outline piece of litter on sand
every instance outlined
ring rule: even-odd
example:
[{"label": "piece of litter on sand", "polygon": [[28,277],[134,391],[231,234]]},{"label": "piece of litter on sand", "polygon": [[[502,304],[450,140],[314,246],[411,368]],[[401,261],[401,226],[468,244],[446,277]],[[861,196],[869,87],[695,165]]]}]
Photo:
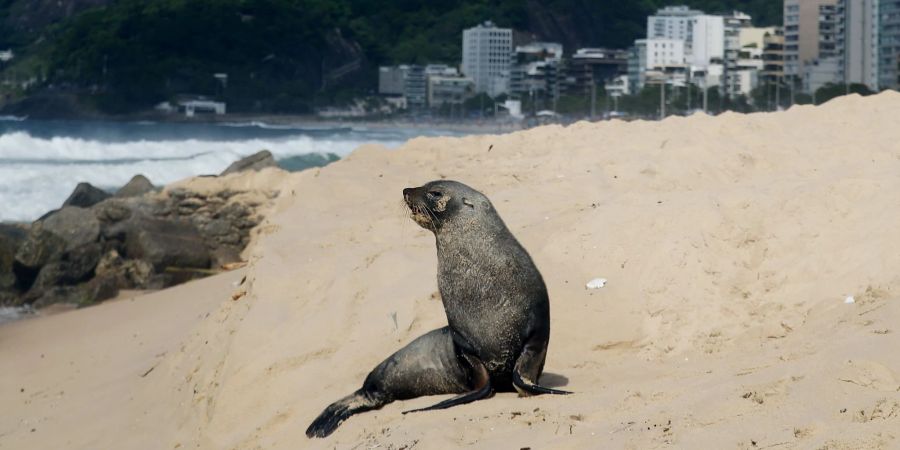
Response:
[{"label": "piece of litter on sand", "polygon": [[598,289],[604,287],[607,282],[608,281],[604,278],[596,278],[591,280],[586,284],[586,288],[589,289]]},{"label": "piece of litter on sand", "polygon": [[845,304],[851,304],[855,303],[855,300],[853,296],[847,296],[844,301]]}]

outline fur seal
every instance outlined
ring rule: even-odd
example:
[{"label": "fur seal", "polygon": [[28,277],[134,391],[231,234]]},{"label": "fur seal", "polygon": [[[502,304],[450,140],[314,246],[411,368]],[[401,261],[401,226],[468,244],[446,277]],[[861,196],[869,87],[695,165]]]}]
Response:
[{"label": "fur seal", "polygon": [[370,372],[360,389],[327,407],[306,430],[307,437],[326,437],[351,415],[379,408],[390,402],[428,395],[460,394],[429,407],[409,412],[448,408],[488,397],[495,391],[518,391],[521,395],[566,394],[570,392],[540,386],[537,382],[542,372],[548,346],[550,329],[548,294],[541,275],[528,254],[510,232],[486,196],[462,183],[440,179],[416,188],[403,189],[403,195],[413,221],[435,234],[438,259],[438,286],[448,320],[448,326],[426,333],[389,357]]}]

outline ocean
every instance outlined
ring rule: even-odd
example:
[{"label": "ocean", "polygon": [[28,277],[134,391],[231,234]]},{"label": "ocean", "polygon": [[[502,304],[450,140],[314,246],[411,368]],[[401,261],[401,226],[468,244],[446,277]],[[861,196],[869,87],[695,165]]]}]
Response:
[{"label": "ocean", "polygon": [[271,151],[282,166],[289,169],[302,162],[303,156],[315,154],[345,156],[362,144],[375,142],[392,149],[417,136],[456,135],[450,131],[431,130],[371,129],[357,126],[329,127],[273,125],[260,122],[220,123],[213,124],[203,123],[115,122],[34,120],[0,115],[0,221],[32,221],[48,211],[59,207],[79,182],[88,182],[100,188],[113,192],[137,174],[144,174],[158,187],[191,176],[219,173],[234,161],[263,149]]}]

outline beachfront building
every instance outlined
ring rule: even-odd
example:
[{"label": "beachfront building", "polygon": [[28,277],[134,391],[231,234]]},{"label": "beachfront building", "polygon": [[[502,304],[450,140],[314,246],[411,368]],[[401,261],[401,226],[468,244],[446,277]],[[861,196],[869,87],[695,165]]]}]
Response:
[{"label": "beachfront building", "polygon": [[669,83],[684,84],[688,72],[689,66],[686,61],[685,48],[685,41],[679,39],[656,38],[652,39],[640,39],[635,41],[635,46],[629,59],[628,74],[630,89],[636,92],[644,88],[648,81],[648,73],[653,73],[656,81],[663,78]]},{"label": "beachfront building", "polygon": [[656,69],[674,66],[682,66],[686,63],[685,45],[685,41],[677,39],[659,38],[645,39],[646,51],[646,67],[651,70]]},{"label": "beachfront building", "polygon": [[763,68],[760,74],[760,82],[770,85],[775,85],[782,82],[784,75],[784,37],[782,29],[778,27],[774,27],[773,33],[767,33],[763,38],[763,49],[762,54]]},{"label": "beachfront building", "polygon": [[[833,38],[833,32],[828,25],[833,22],[833,17],[825,17],[830,10],[832,16],[837,0],[784,0],[783,20],[784,30],[784,74],[792,86],[810,85],[804,80],[810,78],[809,74],[804,74],[804,68],[808,65],[820,66],[815,61],[821,57],[826,57],[832,54],[834,47],[827,41]],[[821,72],[811,78],[820,80],[824,71],[813,68],[814,71]],[[825,39],[820,39],[820,27],[824,23]],[[825,69],[834,65],[826,63]]]},{"label": "beachfront building", "polygon": [[7,62],[13,59],[14,55],[13,51],[10,49],[4,51],[0,51],[0,62]]},{"label": "beachfront building", "polygon": [[763,55],[765,43],[765,36],[776,33],[776,27],[759,28],[742,25],[736,27],[737,35],[736,51],[729,52],[729,57],[725,62],[727,66],[726,81],[726,92],[729,97],[733,98],[740,95],[749,96],[753,90],[758,86],[764,69]]},{"label": "beachfront building", "polygon": [[468,77],[464,77],[457,74],[436,74],[428,76],[428,104],[430,108],[436,108],[446,105],[461,105],[468,99],[475,95],[474,80]]},{"label": "beachfront building", "polygon": [[878,73],[878,87],[882,89],[900,89],[900,0],[881,0],[877,6],[879,21],[877,25],[878,33],[877,43],[878,47],[877,69]]},{"label": "beachfront building", "polygon": [[838,14],[841,19],[837,37],[837,47],[842,56],[843,68],[843,81],[847,83],[854,83],[863,84],[876,91],[879,87],[878,66],[879,17],[878,10],[878,0],[839,0],[838,5]]},{"label": "beachfront building", "polygon": [[630,85],[629,80],[627,75],[620,75],[607,80],[604,84],[606,93],[612,97],[619,97],[625,95],[631,95]]},{"label": "beachfront building", "polygon": [[697,15],[692,18],[690,41],[690,45],[688,51],[690,64],[699,67],[706,67],[712,63],[720,63],[724,57],[725,43],[725,24],[724,17],[711,15]]},{"label": "beachfront building", "polygon": [[828,84],[837,84],[843,82],[843,53],[839,43],[839,36],[841,36],[840,42],[843,43],[843,19],[838,10],[838,1],[834,3],[819,5],[818,32],[818,56],[812,60],[806,62],[802,70],[803,92],[813,93],[820,88]]},{"label": "beachfront building", "polygon": [[512,29],[497,27],[492,21],[488,21],[475,27],[463,31],[462,50],[462,73],[474,80],[476,93],[484,92],[493,97],[509,92],[510,71],[512,63],[513,45]]},{"label": "beachfront building", "polygon": [[725,82],[723,86],[723,93],[726,97],[733,98],[750,92],[744,89],[757,76],[752,67],[741,67],[741,30],[751,26],[751,16],[735,10],[730,14],[723,16],[724,24],[724,56],[723,61]]},{"label": "beachfront building", "polygon": [[636,40],[633,46],[628,49],[629,55],[627,65],[627,75],[629,83],[629,89],[633,92],[639,92],[644,86],[645,82],[646,60],[646,39]]},{"label": "beachfront building", "polygon": [[533,96],[538,95],[545,98],[559,98],[560,75],[563,53],[563,47],[559,43],[537,42],[526,45],[516,47],[514,61],[510,74],[510,93],[520,97],[524,95]]},{"label": "beachfront building", "polygon": [[458,69],[444,64],[427,64],[424,69],[426,77],[436,76],[451,77],[460,76]]},{"label": "beachfront building", "polygon": [[404,92],[404,82],[409,66],[405,65],[399,66],[383,66],[379,67],[379,73],[378,90],[379,94],[386,96],[403,96]]},{"label": "beachfront building", "polygon": [[185,100],[178,102],[179,109],[184,111],[186,117],[194,117],[196,114],[201,113],[220,115],[224,115],[226,112],[226,104],[223,102],[218,102],[206,99],[207,98],[198,97],[197,99]]},{"label": "beachfront building", "polygon": [[573,95],[590,95],[592,86],[598,85],[614,78],[628,73],[629,50],[601,48],[583,48],[577,50],[566,63],[566,73],[565,88],[567,92]]},{"label": "beachfront building", "polygon": [[412,110],[418,110],[427,106],[427,78],[425,74],[425,67],[418,65],[409,65],[404,78],[404,96],[406,100],[407,107]]},{"label": "beachfront building", "polygon": [[691,9],[686,6],[671,6],[658,10],[654,16],[648,16],[647,39],[655,39],[659,38],[680,40],[684,42],[684,50],[689,64],[702,68],[712,64],[720,63],[724,57],[725,47],[725,33],[726,17],[719,15],[710,15],[698,10]]},{"label": "beachfront building", "polygon": [[[429,105],[428,80],[435,76],[451,78],[460,76],[456,68],[441,64],[431,64],[426,66],[416,65],[383,66],[379,68],[379,94],[391,100],[396,104],[402,104],[405,108],[420,109]],[[399,98],[403,98],[402,102],[396,103]]]},{"label": "beachfront building", "polygon": [[695,22],[694,17],[703,15],[703,11],[693,10],[686,6],[668,6],[657,11],[655,15],[648,16],[647,21],[647,39],[655,39],[660,38],[681,40],[687,42],[691,42],[693,25]]}]

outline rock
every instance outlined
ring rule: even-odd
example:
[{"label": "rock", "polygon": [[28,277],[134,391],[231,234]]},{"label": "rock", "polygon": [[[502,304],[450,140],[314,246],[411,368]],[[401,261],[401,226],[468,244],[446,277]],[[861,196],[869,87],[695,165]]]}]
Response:
[{"label": "rock", "polygon": [[111,250],[101,258],[95,270],[96,277],[113,277],[117,282],[117,286],[122,289],[147,289],[156,288],[158,284],[154,278],[154,268],[149,262],[141,260],[124,260],[116,250]]},{"label": "rock", "polygon": [[69,206],[88,207],[92,206],[112,196],[108,193],[85,182],[83,182],[78,184],[73,192],[63,204],[63,207]]},{"label": "rock", "polygon": [[69,250],[89,244],[97,241],[100,233],[100,223],[95,214],[91,210],[79,207],[73,207],[65,207],[43,221],[43,225],[44,229],[53,233],[62,238],[66,243],[66,249]]},{"label": "rock", "polygon": [[208,235],[215,237],[227,235],[236,232],[233,228],[232,223],[222,218],[209,221],[202,229]]},{"label": "rock", "polygon": [[146,261],[153,265],[156,271],[162,271],[169,267],[209,268],[210,259],[209,252],[199,231],[194,227],[183,222],[167,221],[156,219],[132,220],[125,232],[126,239],[125,243],[126,257],[130,259],[138,259]]},{"label": "rock", "polygon": [[55,304],[63,303],[76,304],[82,300],[82,291],[79,287],[73,286],[56,286],[43,290],[34,290],[23,296],[21,304],[29,304],[36,308],[40,308]]},{"label": "rock", "polygon": [[158,278],[154,275],[153,267],[150,263],[140,260],[127,260],[122,264],[121,269],[118,275],[120,286],[132,289],[160,289],[167,286],[161,285]]},{"label": "rock", "polygon": [[16,294],[11,292],[4,292],[0,291],[0,306],[18,306],[21,301],[20,297]]},{"label": "rock", "polygon": [[113,249],[104,254],[99,260],[95,269],[96,276],[116,275],[119,271],[124,262],[117,250]]},{"label": "rock", "polygon": [[106,300],[114,298],[119,295],[119,288],[117,278],[113,276],[98,276],[93,279],[81,287],[81,295],[77,303],[79,307],[89,306]]},{"label": "rock", "polygon": [[241,261],[241,252],[240,248],[229,246],[222,246],[213,250],[211,254],[212,264],[212,268],[220,268],[227,264]]},{"label": "rock", "polygon": [[27,232],[23,228],[13,225],[0,224],[0,291],[12,290],[16,285],[16,277],[14,271],[14,266],[15,256],[21,243],[27,238]]},{"label": "rock", "polygon": [[130,207],[123,201],[119,199],[113,198],[99,203],[91,208],[98,220],[104,223],[109,224],[116,223],[131,217],[132,211]]},{"label": "rock", "polygon": [[44,229],[43,225],[40,224],[33,227],[28,236],[21,244],[18,249],[15,256],[15,263],[19,266],[29,269],[38,269],[53,259],[58,257],[65,251],[66,245],[66,241],[54,233]]},{"label": "rock", "polygon": [[141,196],[155,190],[155,188],[148,178],[140,174],[134,176],[131,180],[116,192],[115,197],[122,198]]},{"label": "rock", "polygon": [[219,217],[224,217],[232,221],[249,216],[253,213],[253,210],[248,206],[242,203],[237,202],[233,202],[220,209],[217,215]]},{"label": "rock", "polygon": [[42,267],[30,289],[45,289],[52,286],[71,285],[86,281],[93,275],[94,270],[101,258],[101,245],[97,243],[90,243],[64,253],[59,260],[53,261]]},{"label": "rock", "polygon": [[246,157],[233,163],[224,171],[219,175],[222,176],[252,170],[257,171],[267,167],[276,167],[277,164],[271,152],[267,150],[263,150],[252,155]]}]

